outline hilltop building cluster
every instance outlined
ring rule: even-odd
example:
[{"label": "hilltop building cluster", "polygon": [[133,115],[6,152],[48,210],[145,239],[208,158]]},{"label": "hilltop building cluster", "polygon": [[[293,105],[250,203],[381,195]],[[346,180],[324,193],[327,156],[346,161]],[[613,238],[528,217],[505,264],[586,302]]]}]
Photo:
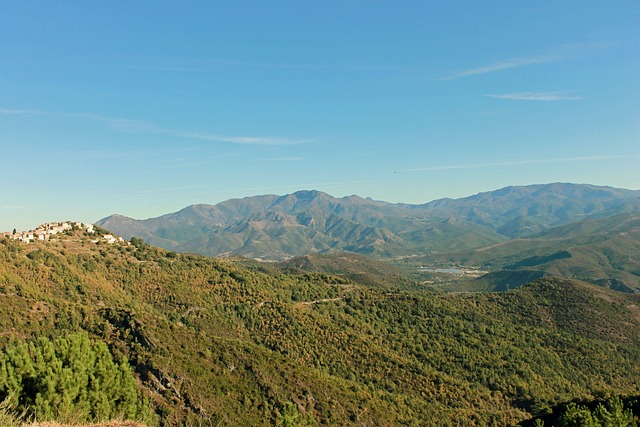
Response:
[{"label": "hilltop building cluster", "polygon": [[[48,241],[52,237],[69,231],[80,230],[92,235],[96,231],[93,224],[86,224],[79,222],[64,221],[66,222],[51,222],[40,225],[33,230],[19,232],[15,230],[12,232],[4,232],[0,233],[0,238],[7,238],[19,241],[25,243],[29,243],[37,241]],[[117,237],[111,234],[104,234],[100,238],[92,240],[93,243],[98,243],[101,239],[110,244],[118,242],[124,242],[123,237]]]},{"label": "hilltop building cluster", "polygon": [[94,232],[94,228],[93,224],[88,224],[86,225],[80,222],[72,222],[67,221],[63,222],[53,222],[41,224],[33,230],[18,232],[15,230],[12,232],[4,232],[0,234],[1,237],[7,237],[11,239],[20,241],[25,243],[29,243],[37,240],[42,241],[49,240],[51,236],[52,236],[76,229],[80,229],[91,234]]}]

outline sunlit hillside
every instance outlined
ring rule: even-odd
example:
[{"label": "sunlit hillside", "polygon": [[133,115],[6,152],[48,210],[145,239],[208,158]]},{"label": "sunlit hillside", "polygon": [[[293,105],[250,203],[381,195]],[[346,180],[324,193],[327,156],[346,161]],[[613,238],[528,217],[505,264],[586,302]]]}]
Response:
[{"label": "sunlit hillside", "polygon": [[[56,240],[26,244],[6,239],[0,242],[0,320],[2,349],[10,349],[41,336],[41,343],[78,333],[87,334],[97,351],[104,342],[113,358],[129,364],[141,397],[157,415],[160,425],[272,425],[295,419],[298,424],[365,425],[509,425],[546,412],[553,406],[575,399],[638,393],[640,371],[640,321],[638,297],[579,282],[549,278],[502,294],[448,294],[363,285],[344,277],[318,273],[286,273],[274,267],[264,270],[246,268],[233,261],[178,254],[152,247],[135,238],[131,243],[92,242],[93,236],[77,230]],[[10,384],[0,378],[0,393],[6,397]]]}]

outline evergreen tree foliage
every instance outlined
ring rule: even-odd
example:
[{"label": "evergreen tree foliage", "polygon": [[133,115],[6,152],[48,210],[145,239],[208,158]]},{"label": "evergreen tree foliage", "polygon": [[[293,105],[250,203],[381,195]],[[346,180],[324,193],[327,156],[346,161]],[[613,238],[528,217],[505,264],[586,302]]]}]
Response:
[{"label": "evergreen tree foliage", "polygon": [[640,418],[637,416],[640,411],[640,406],[638,403],[638,397],[628,397],[622,398],[617,396],[605,400],[583,401],[579,403],[575,402],[566,403],[557,407],[549,413],[540,417],[525,421],[519,424],[521,426],[544,427],[636,427],[640,425]]},{"label": "evergreen tree foliage", "polygon": [[51,340],[43,336],[31,341],[16,341],[13,345],[6,348],[0,360],[0,400],[4,400],[8,411],[24,412],[27,416],[41,420],[51,420],[81,422],[118,418],[129,419],[149,419],[150,415],[139,395],[131,369],[125,360],[115,361],[106,345],[102,341],[92,342],[86,334],[78,333]]},{"label": "evergreen tree foliage", "polygon": [[574,403],[568,404],[566,410],[560,418],[558,424],[559,427],[634,427],[639,425],[638,420],[634,415],[630,408],[626,408],[622,401],[618,396],[608,400],[604,403],[599,403],[593,412],[588,407]]},{"label": "evergreen tree foliage", "polygon": [[312,416],[308,415],[304,415],[300,413],[297,406],[292,402],[286,402],[278,413],[277,416],[276,425],[279,427],[299,427],[316,426]]}]

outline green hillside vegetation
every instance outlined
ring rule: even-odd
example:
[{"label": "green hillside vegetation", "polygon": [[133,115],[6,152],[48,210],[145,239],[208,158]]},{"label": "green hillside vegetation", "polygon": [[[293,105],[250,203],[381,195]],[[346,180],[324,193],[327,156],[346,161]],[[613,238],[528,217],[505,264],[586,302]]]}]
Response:
[{"label": "green hillside vegetation", "polygon": [[520,425],[524,427],[605,427],[609,426],[632,427],[640,425],[640,404],[638,396],[630,397],[622,397],[617,396],[607,399],[599,399],[591,401],[575,402],[566,403],[554,408],[550,414],[523,421]]},{"label": "green hillside vegetation", "polygon": [[548,412],[562,402],[625,394],[640,394],[640,301],[638,297],[574,281],[547,278],[509,292],[497,294],[447,294],[364,286],[346,276],[242,267],[238,262],[168,252],[132,238],[132,244],[93,244],[90,236],[77,232],[60,240],[26,245],[6,239],[0,242],[0,344],[5,355],[20,340],[33,341],[83,334],[93,343],[104,342],[116,361],[127,360],[133,372],[141,399],[146,399],[158,415],[160,425],[411,425],[510,425]]},{"label": "green hillside vegetation", "polygon": [[293,258],[276,265],[285,272],[296,273],[319,272],[342,277],[359,284],[369,287],[403,289],[430,289],[419,284],[417,274],[413,274],[413,270],[398,267],[387,262],[358,254],[345,252],[332,254],[314,254]]},{"label": "green hillside vegetation", "polygon": [[91,342],[86,334],[77,334],[51,339],[41,336],[29,342],[18,340],[7,345],[0,360],[0,397],[5,413],[14,413],[23,412],[26,417],[46,421],[84,422],[117,418],[128,419],[143,419],[149,424],[155,424],[155,418],[146,404],[141,398],[131,370],[126,360],[115,362],[106,345],[101,341]]},{"label": "green hillside vegetation", "polygon": [[437,255],[408,260],[412,263],[420,262],[424,263],[474,265],[495,271],[489,275],[478,280],[455,284],[449,290],[503,290],[519,286],[541,276],[555,276],[582,280],[625,292],[640,292],[640,217],[636,214],[621,214],[608,218],[588,219],[567,225],[556,227],[528,238],[521,238],[498,244],[472,250],[455,253]]}]

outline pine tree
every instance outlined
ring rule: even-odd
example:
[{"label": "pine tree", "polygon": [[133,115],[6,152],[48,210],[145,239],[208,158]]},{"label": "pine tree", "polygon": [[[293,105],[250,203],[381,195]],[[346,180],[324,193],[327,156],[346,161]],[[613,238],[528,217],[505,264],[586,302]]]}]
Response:
[{"label": "pine tree", "polygon": [[40,420],[51,420],[80,422],[118,418],[128,419],[151,418],[149,411],[139,395],[133,374],[126,360],[115,361],[108,348],[102,341],[92,342],[86,334],[81,333],[58,338],[53,341],[43,337],[31,342],[18,342],[11,347],[6,349],[0,360],[0,401],[5,400],[9,410],[23,412]]}]

